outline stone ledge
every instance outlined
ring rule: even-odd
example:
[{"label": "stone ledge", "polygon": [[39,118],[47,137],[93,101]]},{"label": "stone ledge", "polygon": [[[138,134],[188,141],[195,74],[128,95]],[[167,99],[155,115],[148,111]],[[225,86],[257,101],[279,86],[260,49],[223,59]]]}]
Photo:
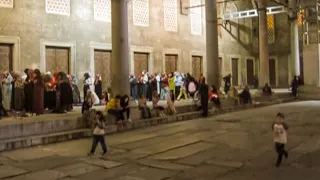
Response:
[{"label": "stone ledge", "polygon": [[[8,139],[0,141],[0,152],[22,148],[30,147],[34,146],[43,145],[76,139],[90,137],[92,134],[90,129],[77,129],[79,130],[66,131],[64,132],[47,134],[36,136],[30,136],[18,138]],[[150,126],[154,126],[164,124],[190,120],[202,117],[202,112],[197,111],[195,112],[191,112],[169,116],[152,118],[150,119],[138,120],[132,123],[128,123],[126,129],[123,131],[127,131],[140,128],[145,128]],[[209,110],[209,116],[213,116],[237,111],[268,106],[285,102],[291,101],[293,99],[285,99],[282,101],[278,101],[270,103],[263,103],[256,105],[243,105],[230,107],[219,110]],[[106,134],[111,134],[118,133],[117,129],[117,125],[108,125],[106,128]]]}]

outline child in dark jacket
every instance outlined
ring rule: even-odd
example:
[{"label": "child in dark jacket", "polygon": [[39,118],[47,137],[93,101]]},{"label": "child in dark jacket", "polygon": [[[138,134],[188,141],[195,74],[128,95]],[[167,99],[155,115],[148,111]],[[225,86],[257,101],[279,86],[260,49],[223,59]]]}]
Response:
[{"label": "child in dark jacket", "polygon": [[99,142],[101,144],[103,151],[102,155],[105,155],[107,152],[107,147],[105,143],[105,123],[103,115],[101,111],[97,111],[96,113],[95,120],[93,128],[93,140],[91,150],[88,154],[88,156],[94,155],[96,148]]}]

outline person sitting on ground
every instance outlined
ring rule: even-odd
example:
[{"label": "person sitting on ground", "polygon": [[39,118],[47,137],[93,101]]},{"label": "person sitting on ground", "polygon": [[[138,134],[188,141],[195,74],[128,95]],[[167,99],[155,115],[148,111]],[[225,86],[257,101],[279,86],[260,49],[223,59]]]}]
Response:
[{"label": "person sitting on ground", "polygon": [[127,121],[131,122],[130,115],[129,99],[129,96],[127,95],[125,95],[121,97],[120,104],[121,108],[123,108],[123,112],[126,113],[127,119]]},{"label": "person sitting on ground", "polygon": [[138,105],[140,110],[142,111],[143,117],[144,118],[151,118],[151,113],[150,109],[147,105],[147,101],[145,97],[145,96],[142,95],[139,100],[139,101]]},{"label": "person sitting on ground", "polygon": [[106,109],[108,113],[116,117],[116,122],[118,125],[118,130],[122,130],[125,124],[124,121],[123,109],[120,104],[121,97],[120,95],[116,95],[114,99],[113,97],[107,104]]},{"label": "person sitting on ground", "polygon": [[164,111],[166,109],[162,106],[159,106],[158,103],[160,99],[158,94],[157,91],[154,91],[152,97],[153,109],[157,110],[157,114],[160,114],[158,115],[162,116],[164,115]]},{"label": "person sitting on ground", "polygon": [[234,87],[232,87],[228,92],[227,97],[228,95],[228,98],[235,100],[235,105],[238,105],[239,103],[239,94],[236,88]]},{"label": "person sitting on ground", "polygon": [[251,94],[249,89],[248,86],[245,86],[244,90],[239,94],[240,102],[244,104],[252,104]]},{"label": "person sitting on ground", "polygon": [[213,86],[212,84],[211,89],[209,92],[209,98],[211,102],[213,102],[216,106],[216,107],[220,109],[221,103],[219,98],[218,91],[214,85]]},{"label": "person sitting on ground", "polygon": [[270,86],[266,83],[262,90],[262,95],[267,96],[271,96],[272,94],[272,90]]},{"label": "person sitting on ground", "polygon": [[100,102],[100,101],[97,95],[92,90],[88,89],[87,92],[86,97],[85,95],[85,100],[82,105],[82,114],[86,111],[90,110],[95,104],[99,104]]},{"label": "person sitting on ground", "polygon": [[177,113],[174,102],[172,99],[173,95],[174,97],[174,93],[175,92],[171,91],[168,93],[167,100],[167,105],[171,113],[174,115]]}]

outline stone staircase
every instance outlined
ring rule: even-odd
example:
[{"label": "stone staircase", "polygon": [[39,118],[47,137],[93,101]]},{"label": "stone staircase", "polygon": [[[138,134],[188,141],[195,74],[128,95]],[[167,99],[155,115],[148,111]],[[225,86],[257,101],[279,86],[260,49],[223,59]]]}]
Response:
[{"label": "stone staircase", "polygon": [[[76,139],[90,137],[91,135],[91,129],[86,128],[86,124],[78,114],[70,115],[67,114],[55,119],[50,120],[46,120],[40,116],[30,121],[26,120],[18,123],[5,124],[5,123],[0,124],[0,151],[5,151],[22,148],[42,145]],[[128,123],[125,131],[126,131],[169,123],[177,122],[200,118],[202,114],[196,105],[186,105],[177,107],[178,114],[172,116],[156,117],[149,119],[138,119],[140,112],[134,109],[132,114],[135,114],[135,118],[132,123]],[[266,106],[285,102],[292,101],[292,98],[284,98],[283,101],[274,100],[262,102],[258,104],[248,105],[241,105],[235,106],[234,100],[230,99],[221,99],[222,109],[214,109],[212,103],[210,106],[209,116],[213,116],[230,112]],[[106,128],[106,133],[109,134],[117,133],[117,127],[114,122],[109,120],[109,124]]]}]

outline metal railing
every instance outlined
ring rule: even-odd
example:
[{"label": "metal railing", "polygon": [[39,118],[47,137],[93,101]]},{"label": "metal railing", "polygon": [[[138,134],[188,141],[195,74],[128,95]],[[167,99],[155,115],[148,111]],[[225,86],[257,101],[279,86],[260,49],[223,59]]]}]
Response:
[{"label": "metal railing", "polygon": [[[239,19],[248,18],[257,17],[258,15],[258,10],[256,9],[251,9],[253,10],[248,10],[244,11],[234,12],[222,15],[221,18],[222,20],[226,20]],[[283,13],[287,12],[286,8],[283,6],[273,6],[275,7],[270,7],[266,8],[267,12],[267,14],[276,14]]]}]

